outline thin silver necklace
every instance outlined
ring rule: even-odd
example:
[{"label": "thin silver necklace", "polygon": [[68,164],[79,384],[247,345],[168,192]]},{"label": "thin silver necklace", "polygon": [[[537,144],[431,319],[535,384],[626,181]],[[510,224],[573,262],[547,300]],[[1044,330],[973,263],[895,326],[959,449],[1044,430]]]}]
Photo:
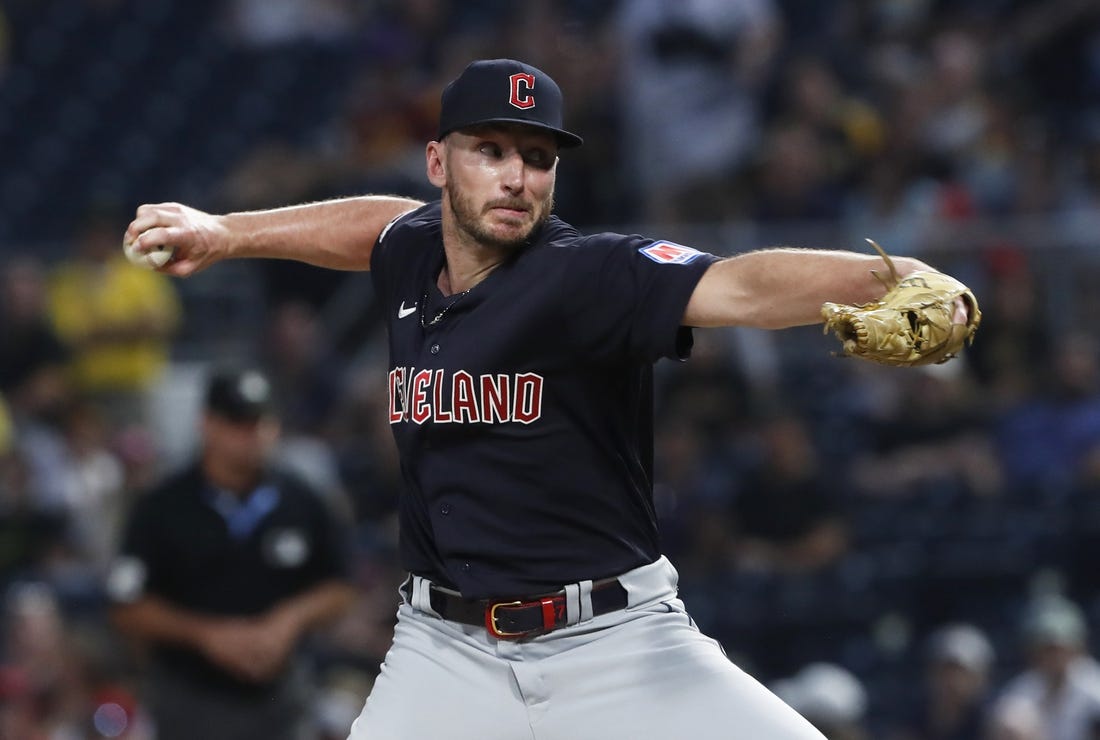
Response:
[{"label": "thin silver necklace", "polygon": [[428,295],[429,291],[427,289],[423,292],[421,300],[421,309],[419,318],[422,329],[438,324],[447,314],[456,305],[474,288],[472,286],[466,290],[448,297],[446,303],[439,307],[433,318],[429,320],[425,318],[425,313],[428,303]]}]

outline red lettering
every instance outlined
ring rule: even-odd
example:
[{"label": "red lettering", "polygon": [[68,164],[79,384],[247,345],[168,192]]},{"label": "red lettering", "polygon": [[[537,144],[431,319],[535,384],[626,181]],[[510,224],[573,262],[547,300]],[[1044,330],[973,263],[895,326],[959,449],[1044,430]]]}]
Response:
[{"label": "red lettering", "polygon": [[[402,420],[404,405],[403,400],[404,368],[394,368],[389,372],[388,379],[388,398],[389,423],[393,424],[398,423]],[[400,409],[398,406],[399,393],[402,400]]]},{"label": "red lettering", "polygon": [[411,420],[419,425],[424,423],[431,417],[431,407],[428,401],[428,389],[431,379],[431,370],[422,370],[417,372],[412,381],[411,408]]},{"label": "red lettering", "polygon": [[401,395],[403,421],[408,421],[410,414],[410,406],[409,402],[413,376],[412,372],[413,368],[401,368],[401,377],[402,381],[399,390]]},{"label": "red lettering", "polygon": [[435,374],[433,392],[434,423],[449,423],[453,421],[452,411],[448,409],[444,409],[442,405],[443,381],[443,369],[436,369]]},{"label": "red lettering", "polygon": [[515,402],[512,416],[513,420],[526,424],[530,424],[541,416],[542,390],[543,378],[537,374],[529,373],[516,376],[515,392],[514,394]]},{"label": "red lettering", "polygon": [[476,378],[465,370],[453,373],[449,399],[445,398],[444,369],[424,369],[417,371],[410,367],[395,367],[389,371],[387,379],[388,407],[388,418],[390,425],[405,421],[423,424],[428,422],[441,423],[498,423],[515,422],[530,424],[541,417],[544,379],[540,374],[528,373],[511,376],[504,374],[485,374]]},{"label": "red lettering", "polygon": [[503,374],[481,376],[481,405],[483,420],[487,423],[505,422],[509,420],[509,408],[510,404],[509,393],[510,388],[508,375]]},{"label": "red lettering", "polygon": [[465,370],[454,373],[452,389],[452,413],[455,420],[460,423],[472,423],[481,421],[476,398],[475,384],[472,376]]}]

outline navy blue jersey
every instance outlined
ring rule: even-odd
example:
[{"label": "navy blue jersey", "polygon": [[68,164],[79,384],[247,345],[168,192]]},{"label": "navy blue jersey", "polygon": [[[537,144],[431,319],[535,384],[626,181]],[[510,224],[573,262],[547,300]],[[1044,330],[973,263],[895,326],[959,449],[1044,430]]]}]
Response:
[{"label": "navy blue jersey", "polygon": [[685,307],[702,273],[718,258],[674,244],[618,234],[584,235],[554,216],[519,250],[467,293],[444,297],[435,284],[444,263],[439,202],[401,216],[382,233],[372,255],[371,272],[389,326],[389,413],[406,487],[400,506],[402,563],[409,571],[454,588],[470,598],[508,597],[552,592],[567,583],[610,576],[653,561],[660,555],[652,492],[652,366],[659,357],[686,358],[691,348],[691,330],[680,326]]}]

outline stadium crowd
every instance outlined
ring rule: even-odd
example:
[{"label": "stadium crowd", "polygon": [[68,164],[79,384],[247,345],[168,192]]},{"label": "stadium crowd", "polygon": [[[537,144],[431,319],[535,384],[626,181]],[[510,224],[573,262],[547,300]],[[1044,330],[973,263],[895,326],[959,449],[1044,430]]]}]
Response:
[{"label": "stadium crowd", "polygon": [[259,364],[273,381],[284,432],[277,458],[317,485],[355,528],[351,564],[359,595],[350,613],[307,644],[317,691],[313,724],[320,738],[344,738],[387,648],[401,572],[396,561],[394,509],[401,484],[385,414],[385,342],[366,278],[282,263],[226,264],[183,282],[131,267],[121,258],[121,234],[137,203],[175,199],[216,211],[269,206],[367,191],[433,196],[423,175],[423,144],[433,137],[439,90],[471,57],[521,57],[551,73],[565,90],[567,125],[587,140],[560,163],[557,212],[575,225],[645,232],[726,255],[773,243],[858,248],[867,235],[898,254],[915,254],[972,285],[985,315],[975,343],[960,359],[938,367],[898,371],[834,357],[835,344],[817,330],[698,332],[691,361],[659,364],[655,495],[667,554],[680,570],[682,595],[694,617],[734,658],[837,740],[1087,740],[1100,733],[1100,334],[1100,9],[1090,0],[372,0],[8,0],[0,4],[0,493],[0,738],[153,738],[156,731],[143,705],[143,660],[107,621],[105,590],[125,516],[135,499],[192,454],[199,381],[210,362],[230,357]]}]

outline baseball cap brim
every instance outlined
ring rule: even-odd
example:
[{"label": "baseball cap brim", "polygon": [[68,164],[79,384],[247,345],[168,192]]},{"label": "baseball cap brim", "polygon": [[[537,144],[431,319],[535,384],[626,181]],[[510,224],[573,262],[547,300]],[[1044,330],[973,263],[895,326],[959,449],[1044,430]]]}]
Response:
[{"label": "baseball cap brim", "polygon": [[583,138],[571,132],[526,119],[497,117],[472,121],[449,126],[446,131],[439,131],[439,141],[450,133],[480,126],[490,126],[496,124],[520,125],[552,133],[556,136],[559,146],[566,148],[580,147],[583,143]]}]

